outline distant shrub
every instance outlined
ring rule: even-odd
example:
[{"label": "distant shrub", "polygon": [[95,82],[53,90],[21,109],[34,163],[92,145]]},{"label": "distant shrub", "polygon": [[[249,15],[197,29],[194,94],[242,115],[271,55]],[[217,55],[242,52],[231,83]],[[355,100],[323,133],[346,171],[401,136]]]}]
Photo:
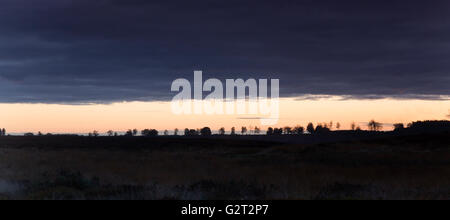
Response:
[{"label": "distant shrub", "polygon": [[319,134],[330,133],[331,131],[328,127],[320,125],[318,125],[315,130],[314,133]]},{"label": "distant shrub", "polygon": [[142,131],[141,132],[142,136],[149,137],[154,137],[158,136],[158,131],[154,129],[146,129]]},{"label": "distant shrub", "polygon": [[203,128],[202,128],[200,132],[202,136],[211,136],[212,134],[212,132],[210,128],[209,127],[205,127]]},{"label": "distant shrub", "polygon": [[405,128],[404,124],[400,123],[396,124],[394,124],[394,131],[396,132],[403,131]]},{"label": "distant shrub", "polygon": [[198,136],[199,134],[199,132],[197,130],[193,129],[187,129],[186,127],[184,134],[186,136]]}]

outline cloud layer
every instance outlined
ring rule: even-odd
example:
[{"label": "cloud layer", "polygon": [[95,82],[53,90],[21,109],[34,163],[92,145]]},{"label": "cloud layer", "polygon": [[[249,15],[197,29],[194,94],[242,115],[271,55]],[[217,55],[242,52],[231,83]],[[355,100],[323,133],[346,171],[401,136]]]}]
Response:
[{"label": "cloud layer", "polygon": [[281,96],[316,95],[343,95],[347,97],[384,97],[425,99],[450,95],[450,28],[449,1],[439,0],[432,1],[374,0],[363,1],[355,0],[300,0],[274,1],[258,0],[196,1],[98,0],[41,0],[32,2],[25,0],[2,0],[0,4],[0,102],[74,103],[127,101],[166,100],[171,98],[170,85],[175,78],[193,78],[193,70],[203,70],[207,78],[280,78]]}]

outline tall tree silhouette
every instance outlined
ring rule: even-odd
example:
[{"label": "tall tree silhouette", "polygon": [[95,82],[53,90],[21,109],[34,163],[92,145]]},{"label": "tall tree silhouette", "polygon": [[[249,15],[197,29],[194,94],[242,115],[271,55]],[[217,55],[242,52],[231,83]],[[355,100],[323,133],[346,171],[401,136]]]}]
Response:
[{"label": "tall tree silhouette", "polygon": [[178,136],[179,130],[177,127],[174,131],[174,136]]},{"label": "tall tree silhouette", "polygon": [[248,131],[247,127],[242,127],[241,130],[241,134],[244,135],[248,132]]},{"label": "tall tree silhouette", "polygon": [[236,129],[237,128],[233,127],[231,129],[231,134],[232,136],[236,135]]},{"label": "tall tree silhouette", "polygon": [[225,135],[225,131],[226,132],[224,127],[223,127],[219,129],[219,135],[223,135],[221,136]]},{"label": "tall tree silhouette", "polygon": [[313,123],[309,123],[307,127],[307,131],[311,134],[313,134],[315,130]]},{"label": "tall tree silhouette", "polygon": [[269,136],[274,135],[274,129],[271,127],[269,127],[267,131],[267,135]]}]

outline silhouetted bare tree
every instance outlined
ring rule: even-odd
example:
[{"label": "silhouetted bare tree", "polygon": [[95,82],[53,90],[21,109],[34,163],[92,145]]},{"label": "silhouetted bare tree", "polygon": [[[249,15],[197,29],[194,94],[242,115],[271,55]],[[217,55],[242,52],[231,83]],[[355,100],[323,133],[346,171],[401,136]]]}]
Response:
[{"label": "silhouetted bare tree", "polygon": [[342,125],[338,122],[337,121],[336,128],[338,130],[340,130],[341,126]]},{"label": "silhouetted bare tree", "polygon": [[374,121],[376,120],[372,120],[368,123],[368,127],[370,131],[380,131],[382,128],[382,124],[378,122]]},{"label": "silhouetted bare tree", "polygon": [[178,136],[179,130],[177,127],[174,131],[174,136]]},{"label": "silhouetted bare tree", "polygon": [[169,131],[167,130],[164,131],[164,136],[168,136],[169,135]]}]

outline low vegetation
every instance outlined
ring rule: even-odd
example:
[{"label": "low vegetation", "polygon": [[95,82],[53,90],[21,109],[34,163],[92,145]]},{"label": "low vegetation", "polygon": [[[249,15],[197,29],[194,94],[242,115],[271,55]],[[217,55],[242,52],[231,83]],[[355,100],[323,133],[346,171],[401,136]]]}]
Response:
[{"label": "low vegetation", "polygon": [[0,137],[0,199],[181,199],[185,200],[208,199],[450,199],[450,166],[450,144],[449,133],[442,133],[414,135],[382,136],[368,140],[349,140],[330,143],[298,144],[249,140],[232,137],[193,138],[185,137],[91,137],[61,136],[25,137]]}]

